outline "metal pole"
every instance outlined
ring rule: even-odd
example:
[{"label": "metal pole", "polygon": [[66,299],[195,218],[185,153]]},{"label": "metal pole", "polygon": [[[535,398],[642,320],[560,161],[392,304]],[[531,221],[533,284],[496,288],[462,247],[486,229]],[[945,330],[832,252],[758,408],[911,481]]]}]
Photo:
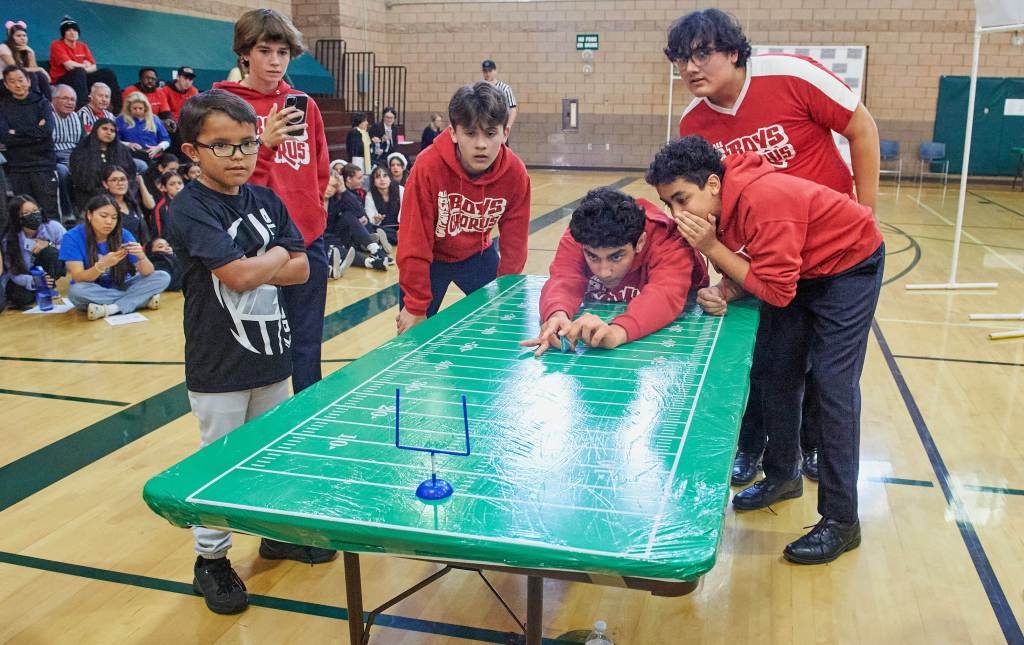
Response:
[{"label": "metal pole", "polygon": [[952,261],[949,280],[949,284],[956,284],[956,279],[965,205],[967,182],[971,149],[979,58],[981,38],[982,34],[978,25],[975,30],[974,35],[973,52],[965,137],[963,160],[960,182],[960,190],[954,235]]}]

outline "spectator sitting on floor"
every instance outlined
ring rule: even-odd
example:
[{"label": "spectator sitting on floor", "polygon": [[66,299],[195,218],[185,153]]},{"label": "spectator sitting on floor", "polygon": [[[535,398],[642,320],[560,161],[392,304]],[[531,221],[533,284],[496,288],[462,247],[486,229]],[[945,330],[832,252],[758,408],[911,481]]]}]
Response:
[{"label": "spectator sitting on floor", "polygon": [[126,101],[129,95],[136,92],[143,94],[149,103],[154,114],[158,114],[167,110],[167,102],[162,87],[160,87],[157,73],[155,68],[150,67],[140,68],[138,80],[135,84],[129,86],[122,91],[122,107]]},{"label": "spectator sitting on floor", "polygon": [[70,166],[76,201],[80,210],[94,197],[105,192],[102,182],[101,172],[106,165],[113,164],[119,166],[128,174],[130,182],[135,181],[136,169],[133,159],[128,149],[120,142],[114,120],[102,118],[97,121],[91,133],[80,141],[70,157]]},{"label": "spectator sitting on floor", "polygon": [[85,208],[84,222],[66,233],[59,253],[72,280],[68,297],[77,308],[87,311],[89,321],[120,313],[130,313],[140,306],[157,309],[160,301],[159,295],[169,285],[170,277],[167,273],[155,269],[142,247],[128,231],[123,229],[116,202],[110,195],[100,195],[90,199]]},{"label": "spectator sitting on floor", "polygon": [[198,163],[186,163],[186,164],[179,166],[179,172],[185,184],[187,184],[194,180],[198,179],[202,176],[202,171]]},{"label": "spectator sitting on floor", "polygon": [[122,111],[116,120],[119,136],[132,152],[134,157],[142,159],[144,155],[149,160],[154,159],[163,153],[171,144],[170,137],[162,122],[154,117],[152,109],[149,102],[141,92],[133,92],[126,97]]},{"label": "spectator sitting on floor", "polygon": [[349,163],[343,159],[335,159],[330,162],[329,167],[331,173],[340,176],[341,174],[341,169]]},{"label": "spectator sitting on floor", "polygon": [[173,249],[166,239],[157,236],[150,244],[147,254],[153,264],[155,269],[167,273],[170,279],[166,291],[182,291],[182,273],[179,259],[174,254]]},{"label": "spectator sitting on floor", "polygon": [[29,81],[23,70],[16,66],[8,66],[3,69],[3,83],[11,95],[0,101],[0,142],[6,146],[5,155],[6,159],[5,172],[13,194],[31,194],[41,205],[48,218],[60,220],[53,135],[54,118],[51,106],[41,95],[31,91]]},{"label": "spectator sitting on floor", "polygon": [[431,122],[424,128],[421,139],[421,151],[430,146],[435,138],[440,134],[443,128],[443,117],[440,113],[434,112],[431,116]]},{"label": "spectator sitting on floor", "polygon": [[106,83],[98,82],[92,85],[89,92],[87,104],[78,109],[77,114],[82,122],[85,133],[90,134],[97,120],[104,118],[114,121],[115,115],[110,110],[111,89]]},{"label": "spectator sitting on floor", "polygon": [[371,174],[371,186],[365,197],[365,211],[369,220],[367,228],[373,232],[383,231],[390,245],[397,244],[401,203],[404,196],[404,186],[392,180],[391,175],[383,168],[377,167]]},{"label": "spectator sitting on floor", "polygon": [[7,32],[7,40],[0,44],[0,66],[16,65],[22,68],[29,78],[32,90],[38,93],[48,100],[51,99],[50,75],[38,64],[34,51],[28,44],[27,27],[25,21],[7,21],[5,25]]},{"label": "spectator sitting on floor", "polygon": [[35,285],[30,270],[37,266],[43,269],[49,286],[53,290],[53,283],[65,275],[64,263],[59,259],[59,250],[66,231],[61,224],[46,217],[35,200],[27,195],[17,195],[9,202],[9,219],[2,245],[6,285],[0,285],[5,291],[8,304],[18,308],[31,308],[35,301]]},{"label": "spectator sitting on floor", "polygon": [[98,69],[93,55],[87,44],[79,39],[80,29],[76,21],[65,15],[59,25],[61,38],[52,42],[50,48],[50,83],[64,82],[74,88],[82,106],[90,86],[99,81],[106,83],[112,94],[113,108],[115,112],[120,111],[120,89],[115,75],[110,69]]},{"label": "spectator sitting on floor", "polygon": [[[178,157],[174,154],[169,152],[165,152],[156,159],[154,163],[142,176],[148,191],[154,199],[159,200],[161,193],[158,180],[164,173],[169,172],[177,173],[180,167],[180,162]],[[151,230],[156,230],[151,223]]]},{"label": "spectator sitting on floor", "polygon": [[341,251],[343,257],[351,247],[356,250],[354,265],[384,271],[395,262],[388,256],[383,244],[387,239],[383,233],[372,233],[367,229],[368,219],[365,212],[363,197],[359,195],[364,179],[362,170],[353,163],[343,167],[341,180],[335,176],[331,176],[325,196],[327,201],[328,217],[325,239],[329,247],[333,246]]},{"label": "spectator sitting on floor", "polygon": [[387,156],[387,169],[392,182],[396,183],[404,187],[408,176],[408,159],[401,153],[397,152],[393,152]]},{"label": "spectator sitting on floor", "polygon": [[151,233],[142,206],[151,210],[156,205],[140,176],[135,176],[141,197],[142,207],[133,197],[130,188],[128,175],[121,167],[114,165],[108,165],[102,169],[101,174],[102,182],[107,194],[113,197],[118,208],[122,227],[132,235],[141,245],[146,246],[153,237]]}]

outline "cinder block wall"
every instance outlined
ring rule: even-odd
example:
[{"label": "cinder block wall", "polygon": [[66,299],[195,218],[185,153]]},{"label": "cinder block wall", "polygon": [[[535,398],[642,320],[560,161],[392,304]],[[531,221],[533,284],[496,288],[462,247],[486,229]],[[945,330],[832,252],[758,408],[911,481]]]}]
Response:
[{"label": "cinder block wall", "polygon": [[[290,12],[311,47],[318,38],[344,38],[350,51],[375,50],[378,64],[402,64],[409,69],[407,131],[417,137],[432,111],[446,112],[447,100],[456,87],[480,78],[480,62],[487,57],[497,61],[499,77],[511,84],[521,107],[512,142],[517,152],[531,164],[644,167],[665,138],[668,119],[668,65],[662,53],[669,25],[678,15],[709,4],[663,0],[557,0],[472,2],[463,0],[291,0]],[[974,17],[973,0],[728,0],[714,4],[737,15],[754,44],[803,45],[865,45],[869,47],[865,103],[878,122],[882,138],[901,140],[905,156],[915,156],[918,142],[931,139],[940,75],[969,75]],[[229,18],[257,5],[288,10],[287,0],[234,0],[218,2],[183,0],[172,7],[145,0],[114,0],[114,4]],[[1024,48],[1012,46],[1008,32],[983,37],[980,76],[1024,76]],[[580,53],[574,49],[577,33],[598,33],[601,44],[593,59],[593,73],[585,76]],[[560,114],[562,98],[579,99],[580,132],[562,133]],[[672,116],[674,122],[691,97],[677,82]]]}]

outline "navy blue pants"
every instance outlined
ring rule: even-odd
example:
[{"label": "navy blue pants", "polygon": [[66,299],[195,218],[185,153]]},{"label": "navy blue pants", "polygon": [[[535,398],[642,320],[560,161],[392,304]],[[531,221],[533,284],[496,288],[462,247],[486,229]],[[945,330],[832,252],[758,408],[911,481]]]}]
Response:
[{"label": "navy blue pants", "polygon": [[859,383],[863,367],[869,330],[878,299],[884,269],[884,247],[883,243],[870,257],[845,272],[832,276],[799,281],[793,301],[786,307],[763,306],[762,316],[767,315],[772,334],[768,342],[768,360],[763,398],[764,422],[769,436],[763,464],[766,476],[775,479],[791,479],[799,476],[801,407],[807,368],[817,384],[816,403],[820,423],[818,509],[820,515],[842,522],[857,522],[857,483],[859,468],[860,413],[861,403]]},{"label": "navy blue pants", "polygon": [[306,283],[286,286],[282,290],[285,308],[291,332],[292,381],[293,389],[296,393],[321,380],[321,347],[323,335],[327,285],[328,265],[324,241],[321,236],[305,249],[309,265],[309,277]]},{"label": "navy blue pants", "polygon": [[[432,299],[426,314],[428,318],[438,312],[449,285],[453,282],[467,295],[496,279],[499,260],[496,242],[485,250],[464,260],[452,263],[435,261],[430,264],[430,275]],[[404,308],[404,293],[399,293],[399,308]]]},{"label": "navy blue pants", "polygon": [[[764,451],[767,443],[767,434],[764,422],[763,398],[765,385],[766,369],[769,360],[768,353],[768,342],[771,337],[770,316],[762,315],[757,332],[750,375],[750,387],[747,405],[741,424],[738,443],[739,450],[760,456]],[[816,387],[809,372],[805,381],[800,436],[801,451],[807,453],[816,450],[820,431],[816,406],[817,400]]]}]

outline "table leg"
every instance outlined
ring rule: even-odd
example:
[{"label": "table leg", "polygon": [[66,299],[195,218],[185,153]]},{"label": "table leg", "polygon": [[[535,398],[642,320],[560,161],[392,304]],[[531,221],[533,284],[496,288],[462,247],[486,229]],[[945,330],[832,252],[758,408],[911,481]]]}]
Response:
[{"label": "table leg", "polygon": [[359,555],[355,553],[344,552],[343,557],[345,574],[347,607],[350,638],[350,645],[363,645],[364,631]]},{"label": "table leg", "polygon": [[544,578],[539,576],[528,576],[526,635],[526,645],[541,645],[543,621],[543,586]]}]

